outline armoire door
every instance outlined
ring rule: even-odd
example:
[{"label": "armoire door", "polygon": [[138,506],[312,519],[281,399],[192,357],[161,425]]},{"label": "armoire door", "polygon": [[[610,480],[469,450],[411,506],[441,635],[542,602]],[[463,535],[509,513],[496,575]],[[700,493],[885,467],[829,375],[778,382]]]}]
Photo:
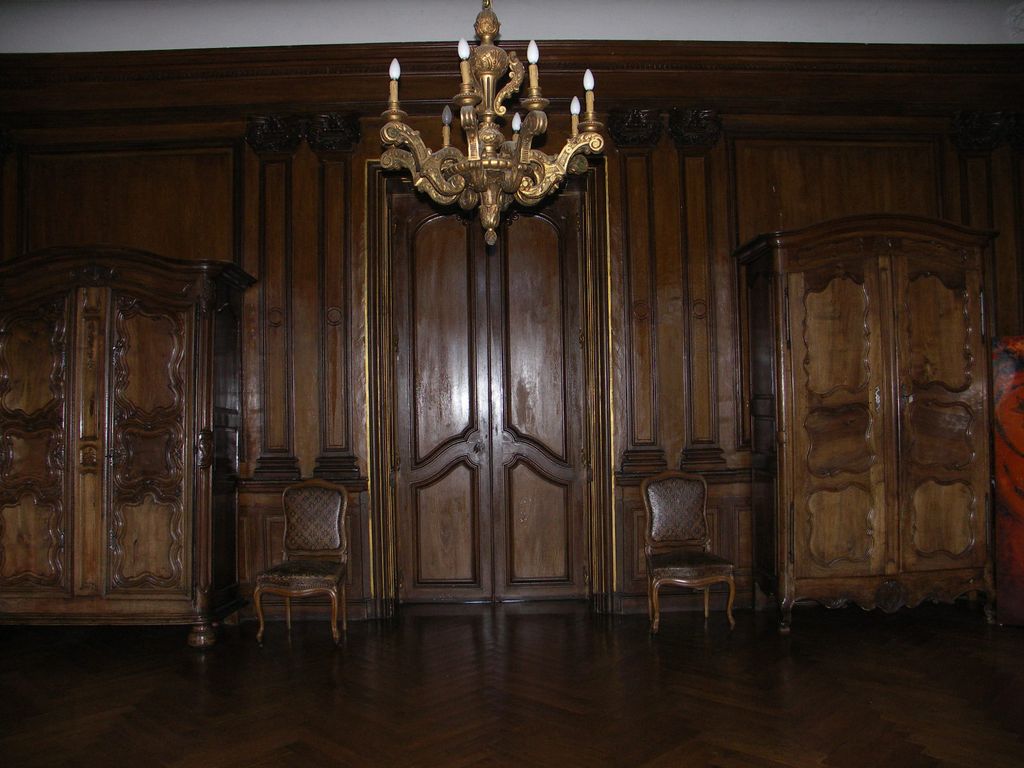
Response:
[{"label": "armoire door", "polygon": [[394,472],[400,600],[495,600],[588,595],[585,514],[588,457],[584,448],[585,391],[583,385],[579,221],[582,195],[572,190],[541,211],[522,214],[505,226],[497,248],[487,249],[477,221],[455,214],[439,212],[409,190],[391,196],[397,464]]},{"label": "armoire door", "polygon": [[897,315],[897,374],[901,416],[900,513],[903,569],[909,571],[929,571],[982,566],[987,558],[986,524],[989,483],[988,355],[984,339],[981,266],[978,253],[931,242],[907,240],[900,247],[899,259],[894,259],[895,308]]},{"label": "armoire door", "polygon": [[67,547],[69,514],[64,488],[68,396],[68,307],[73,299],[66,288],[48,295],[30,294],[20,295],[16,286],[4,286],[0,322],[0,593],[61,594],[71,588]]},{"label": "armoire door", "polygon": [[145,294],[114,286],[110,296],[110,326],[109,443],[106,450],[110,494],[109,515],[106,523],[109,546],[108,590],[113,594],[189,594],[191,582],[191,505],[193,452],[188,428],[194,395],[195,354],[189,340],[194,339],[195,312],[191,304],[176,305]]},{"label": "armoire door", "polygon": [[891,560],[887,494],[893,492],[895,478],[891,442],[893,437],[886,340],[882,337],[892,331],[885,319],[888,287],[874,257],[852,252],[849,260],[787,275],[787,308],[790,318],[788,344],[791,348],[791,386],[794,408],[787,461],[792,473],[793,500],[792,515],[792,553],[796,578],[848,577],[881,575]]}]

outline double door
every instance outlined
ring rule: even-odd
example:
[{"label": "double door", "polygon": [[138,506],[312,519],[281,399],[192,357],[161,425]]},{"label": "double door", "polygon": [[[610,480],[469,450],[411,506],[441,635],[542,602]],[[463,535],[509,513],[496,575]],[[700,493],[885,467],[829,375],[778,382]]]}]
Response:
[{"label": "double door", "polygon": [[580,598],[588,596],[587,496],[589,464],[585,424],[586,412],[581,233],[582,193],[569,189],[541,210],[518,215],[506,223],[497,247],[487,248],[476,220],[438,212],[409,190],[391,194],[396,458],[393,476],[396,507],[399,599],[403,601],[483,601],[538,598]]}]

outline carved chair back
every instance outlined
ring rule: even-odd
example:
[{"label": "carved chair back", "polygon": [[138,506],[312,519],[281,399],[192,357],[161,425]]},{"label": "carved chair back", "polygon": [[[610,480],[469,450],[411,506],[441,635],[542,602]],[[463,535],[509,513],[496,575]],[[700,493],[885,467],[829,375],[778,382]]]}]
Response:
[{"label": "carved chair back", "polygon": [[706,510],[707,484],[703,476],[677,471],[669,471],[646,479],[642,484],[641,489],[646,511],[645,549],[648,554],[685,547],[710,551],[711,544]]},{"label": "carved chair back", "polygon": [[301,483],[290,486],[283,491],[282,502],[285,516],[284,557],[285,561],[300,559],[327,559],[348,562],[348,544],[345,525],[345,516],[347,509],[347,494],[343,488],[318,480],[308,480]]}]

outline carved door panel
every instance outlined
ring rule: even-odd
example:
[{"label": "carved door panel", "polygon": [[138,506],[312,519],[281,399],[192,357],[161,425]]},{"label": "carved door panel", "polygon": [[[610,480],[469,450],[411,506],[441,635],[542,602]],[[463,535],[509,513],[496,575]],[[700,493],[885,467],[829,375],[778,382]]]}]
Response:
[{"label": "carved door panel", "polygon": [[980,264],[965,261],[967,254],[937,243],[906,241],[894,263],[897,322],[897,371],[901,419],[900,517],[903,566],[905,570],[931,570],[980,565],[986,560],[985,512],[988,499],[988,362],[983,336]]},{"label": "carved door panel", "polygon": [[893,463],[887,459],[891,405],[887,384],[884,334],[890,332],[883,322],[884,286],[875,260],[858,254],[837,263],[788,276],[794,433],[789,447],[793,489],[792,552],[797,577],[858,576],[885,573],[887,559],[886,494],[894,478],[887,477]]},{"label": "carved door panel", "polygon": [[191,583],[189,558],[191,531],[186,512],[192,489],[192,451],[186,438],[193,397],[193,351],[188,340],[193,338],[194,315],[191,309],[162,303],[144,295],[114,288],[110,297],[110,438],[106,453],[110,477],[110,503],[107,533],[109,544],[108,590],[112,593],[188,592]]},{"label": "carved door panel", "polygon": [[410,192],[392,196],[395,253],[393,260],[396,373],[396,413],[399,462],[396,473],[400,568],[400,593],[403,600],[441,599],[464,600],[489,599],[492,592],[489,499],[489,452],[486,265],[475,231],[456,215],[438,215]]},{"label": "carved door panel", "polygon": [[71,295],[67,292],[19,301],[16,291],[6,291],[0,315],[0,592],[69,590],[65,541],[67,536],[68,512],[64,500],[67,392],[67,319]]},{"label": "carved door panel", "polygon": [[391,194],[397,462],[395,478],[401,599],[466,601],[548,596],[585,596],[584,518],[586,457],[582,451],[583,388],[581,384],[579,246],[575,222],[581,198],[577,193],[541,214],[525,215],[509,226],[499,247],[489,253],[476,222],[453,214],[440,215],[411,191]]},{"label": "carved door panel", "polygon": [[584,597],[587,593],[583,514],[587,481],[581,406],[585,401],[582,380],[582,340],[580,283],[579,196],[568,190],[539,213],[519,217],[506,226],[492,285],[492,425],[496,596],[502,598],[527,597]]}]

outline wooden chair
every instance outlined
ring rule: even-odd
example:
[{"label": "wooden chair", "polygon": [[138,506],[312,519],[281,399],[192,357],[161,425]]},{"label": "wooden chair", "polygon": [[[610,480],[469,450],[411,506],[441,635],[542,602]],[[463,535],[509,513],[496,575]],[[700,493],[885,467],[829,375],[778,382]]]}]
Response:
[{"label": "wooden chair", "polygon": [[340,590],[342,625],[347,632],[345,579],[347,575],[348,547],[345,524],[347,493],[343,488],[318,480],[307,480],[290,486],[283,491],[282,502],[285,518],[284,543],[284,561],[258,574],[253,597],[259,622],[257,640],[261,645],[265,627],[261,598],[266,593],[282,596],[285,600],[287,628],[291,630],[291,599],[326,594],[331,602],[331,633],[336,645],[339,641],[337,622]]},{"label": "wooden chair", "polygon": [[716,583],[728,584],[727,615],[731,628],[735,626],[732,610],[735,595],[734,564],[710,552],[710,539],[706,508],[707,486],[703,476],[669,470],[647,479],[640,485],[646,512],[645,547],[648,582],[648,605],[652,633],[657,633],[660,620],[658,591],[662,585],[669,584],[704,590],[704,619],[709,617],[709,586]]}]

